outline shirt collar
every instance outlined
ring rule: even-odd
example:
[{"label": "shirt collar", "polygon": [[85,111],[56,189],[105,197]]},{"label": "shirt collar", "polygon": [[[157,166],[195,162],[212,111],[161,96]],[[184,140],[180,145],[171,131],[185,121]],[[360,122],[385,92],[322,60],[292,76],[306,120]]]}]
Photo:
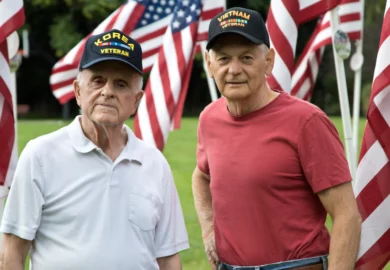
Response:
[{"label": "shirt collar", "polygon": [[98,148],[93,142],[86,137],[81,127],[80,118],[82,116],[77,116],[70,125],[67,126],[67,130],[70,137],[70,139],[75,150],[81,153],[86,153]]},{"label": "shirt collar", "polygon": [[122,157],[127,159],[131,161],[136,161],[142,164],[144,151],[143,144],[135,135],[131,129],[126,125],[124,125],[124,127],[128,135],[128,138],[127,143],[121,154]]},{"label": "shirt collar", "polygon": [[[77,116],[72,123],[67,126],[67,131],[69,135],[70,139],[75,150],[81,153],[87,153],[93,150],[99,148],[91,140],[86,137],[82,129],[80,121],[81,116]],[[138,139],[130,128],[126,125],[123,125],[128,135],[127,143],[120,156],[131,161],[136,161],[142,164],[143,159],[142,142]]]}]

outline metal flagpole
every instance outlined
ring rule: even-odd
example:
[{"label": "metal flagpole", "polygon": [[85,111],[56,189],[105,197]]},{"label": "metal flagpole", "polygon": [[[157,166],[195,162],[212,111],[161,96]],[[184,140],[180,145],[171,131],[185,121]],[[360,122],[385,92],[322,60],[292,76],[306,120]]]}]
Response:
[{"label": "metal flagpole", "polygon": [[202,50],[203,67],[205,71],[209,88],[210,96],[211,96],[211,100],[214,101],[218,99],[217,89],[216,88],[214,81],[208,74],[206,59],[204,57],[206,50],[206,46],[207,42],[206,41],[202,41],[201,43],[200,41],[201,52]]},{"label": "metal flagpole", "polygon": [[349,56],[350,50],[350,44],[349,39],[347,34],[341,30],[337,8],[336,8],[331,11],[331,20],[330,20],[332,32],[333,46],[333,50],[336,72],[338,89],[339,95],[343,126],[345,141],[346,150],[346,154],[353,181],[355,179],[356,167],[356,157],[354,149],[352,142],[352,137],[351,118],[349,105],[347,88],[344,64],[343,60]]},{"label": "metal flagpole", "polygon": [[364,18],[364,0],[361,0],[361,39],[356,41],[356,53],[352,56],[350,64],[351,68],[355,72],[354,79],[354,91],[353,114],[353,145],[356,155],[355,160],[357,160],[358,150],[359,127],[360,111],[361,91],[361,87],[362,67],[364,59],[363,52],[363,40]]}]

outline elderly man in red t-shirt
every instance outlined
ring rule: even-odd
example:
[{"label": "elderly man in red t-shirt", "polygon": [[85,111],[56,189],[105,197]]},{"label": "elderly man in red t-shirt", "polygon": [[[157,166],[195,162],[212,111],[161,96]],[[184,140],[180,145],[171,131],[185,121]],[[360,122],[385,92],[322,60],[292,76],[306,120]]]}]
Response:
[{"label": "elderly man in red t-shirt", "polygon": [[[247,270],[278,269],[319,269],[345,270],[354,268],[360,237],[361,219],[351,186],[351,177],[343,148],[336,129],[325,113],[316,106],[274,89],[270,89],[266,83],[266,76],[270,75],[273,68],[275,51],[271,49],[267,30],[260,14],[251,10],[240,8],[232,8],[216,16],[210,23],[206,57],[209,74],[215,81],[223,97],[209,105],[201,114],[198,130],[197,166],[193,174],[193,191],[207,256],[213,269],[243,269]],[[325,226],[327,212],[332,217],[333,225],[331,238]]]}]

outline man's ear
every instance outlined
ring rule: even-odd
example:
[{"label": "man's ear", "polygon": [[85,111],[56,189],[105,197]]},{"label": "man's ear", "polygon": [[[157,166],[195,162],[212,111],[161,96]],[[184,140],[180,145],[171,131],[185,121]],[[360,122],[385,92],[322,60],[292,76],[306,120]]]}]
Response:
[{"label": "man's ear", "polygon": [[272,73],[273,68],[274,66],[275,56],[275,52],[273,48],[270,48],[267,53],[265,57],[266,62],[265,71],[266,76],[270,76]]},{"label": "man's ear", "polygon": [[210,59],[212,57],[211,55],[211,51],[206,51],[204,55],[204,59],[205,59],[208,72],[209,76],[212,78],[214,78],[211,68],[211,64]]},{"label": "man's ear", "polygon": [[135,100],[135,105],[136,109],[138,107],[141,100],[144,94],[144,92],[142,89],[140,90],[136,93]]},{"label": "man's ear", "polygon": [[79,84],[80,83],[76,80],[74,80],[73,83],[74,92],[78,106],[80,107],[80,89],[81,91]]}]

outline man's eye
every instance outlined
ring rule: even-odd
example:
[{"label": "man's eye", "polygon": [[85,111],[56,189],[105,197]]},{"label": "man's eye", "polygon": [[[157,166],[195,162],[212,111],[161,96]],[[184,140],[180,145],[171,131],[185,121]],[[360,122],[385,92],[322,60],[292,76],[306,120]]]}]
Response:
[{"label": "man's eye", "polygon": [[220,61],[227,61],[228,58],[226,57],[221,57],[217,60]]},{"label": "man's eye", "polygon": [[92,82],[94,85],[99,84],[100,84],[104,81],[100,78],[95,78]]},{"label": "man's eye", "polygon": [[251,60],[254,58],[250,56],[244,56],[244,58],[243,56],[244,60]]},{"label": "man's eye", "polygon": [[126,88],[127,87],[127,83],[123,81],[118,81],[120,82],[116,82],[117,87],[122,88]]}]

